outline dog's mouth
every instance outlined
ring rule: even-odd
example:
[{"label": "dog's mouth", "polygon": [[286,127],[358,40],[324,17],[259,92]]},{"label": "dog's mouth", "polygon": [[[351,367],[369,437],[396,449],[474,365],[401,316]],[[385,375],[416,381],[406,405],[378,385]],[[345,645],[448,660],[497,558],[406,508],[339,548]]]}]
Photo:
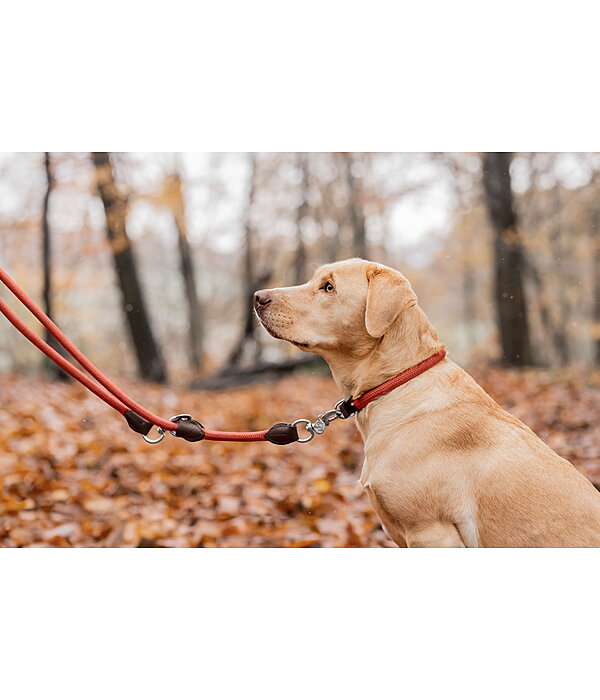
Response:
[{"label": "dog's mouth", "polygon": [[309,349],[309,343],[295,340],[288,338],[284,337],[276,332],[265,325],[266,330],[275,338],[284,341],[288,342],[299,348],[304,349]]},{"label": "dog's mouth", "polygon": [[310,347],[309,343],[303,341],[295,340],[282,336],[278,331],[270,327],[261,315],[257,311],[257,315],[260,321],[263,326],[271,336],[277,339],[289,342],[295,346],[303,349],[307,349]]}]

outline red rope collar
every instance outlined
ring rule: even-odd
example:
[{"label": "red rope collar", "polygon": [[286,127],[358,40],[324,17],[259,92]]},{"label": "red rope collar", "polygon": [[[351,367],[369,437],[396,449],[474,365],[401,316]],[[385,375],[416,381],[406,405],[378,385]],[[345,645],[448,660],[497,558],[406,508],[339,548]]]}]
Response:
[{"label": "red rope collar", "polygon": [[[1,267],[0,280],[39,321],[60,344],[97,382],[91,379],[36,334],[14,314],[5,302],[0,299],[0,311],[28,340],[72,377],[125,417],[131,429],[143,435],[148,442],[160,442],[167,431],[192,442],[201,440],[234,441],[240,442],[269,441],[275,444],[287,444],[298,441],[305,442],[322,433],[332,420],[339,418],[347,418],[359,411],[371,402],[414,378],[442,360],[446,354],[445,350],[441,351],[358,397],[339,402],[336,408],[323,414],[314,423],[306,419],[301,419],[291,424],[279,422],[267,430],[248,432],[210,431],[186,414],[175,417],[168,421],[152,413],[136,402],[121,390],[96,367],[62,332],[7,274]],[[296,426],[302,422],[306,427],[310,437],[300,440]],[[160,436],[158,440],[150,441],[145,437],[153,426],[157,426]]]},{"label": "red rope collar", "polygon": [[409,368],[356,398],[350,398],[343,402],[339,407],[343,414],[351,415],[365,408],[368,404],[385,395],[414,378],[423,373],[444,359],[446,355],[445,349],[443,349],[428,358]]}]

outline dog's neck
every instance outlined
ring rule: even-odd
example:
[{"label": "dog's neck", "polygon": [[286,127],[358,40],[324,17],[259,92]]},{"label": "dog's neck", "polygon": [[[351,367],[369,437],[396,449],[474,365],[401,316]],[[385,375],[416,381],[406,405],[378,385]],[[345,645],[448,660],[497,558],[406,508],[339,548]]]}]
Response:
[{"label": "dog's neck", "polygon": [[344,353],[330,352],[324,354],[324,359],[328,362],[334,379],[345,397],[356,397],[404,371],[444,348],[438,340],[436,332],[419,306],[414,305],[403,313],[380,339],[376,340],[371,348],[363,355],[353,358]]}]

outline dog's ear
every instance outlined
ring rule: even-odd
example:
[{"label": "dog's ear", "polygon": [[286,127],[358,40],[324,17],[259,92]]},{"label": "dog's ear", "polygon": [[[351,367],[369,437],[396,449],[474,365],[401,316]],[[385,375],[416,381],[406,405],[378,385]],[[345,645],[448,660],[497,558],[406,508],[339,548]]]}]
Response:
[{"label": "dog's ear", "polygon": [[378,338],[384,335],[403,310],[417,303],[417,298],[408,281],[399,273],[391,269],[372,266],[367,271],[368,288],[365,315],[365,323],[366,329],[370,336]]}]

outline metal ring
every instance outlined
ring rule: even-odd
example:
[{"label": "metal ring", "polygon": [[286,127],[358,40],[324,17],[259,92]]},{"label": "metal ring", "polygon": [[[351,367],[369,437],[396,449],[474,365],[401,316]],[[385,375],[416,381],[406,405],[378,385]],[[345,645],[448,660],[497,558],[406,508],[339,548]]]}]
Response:
[{"label": "metal ring", "polygon": [[[177,414],[169,419],[170,422],[174,422],[178,423],[181,420],[191,420],[192,418],[193,417],[189,414]],[[174,431],[168,431],[174,436],[176,436],[176,432]]]},{"label": "metal ring", "polygon": [[304,423],[307,431],[309,433],[309,437],[302,439],[298,438],[297,442],[302,443],[306,443],[311,441],[315,437],[315,433],[312,427],[312,421],[305,419],[297,419],[290,425],[295,426],[301,423]]},{"label": "metal ring", "polygon": [[142,435],[143,438],[147,443],[152,444],[158,444],[164,439],[166,432],[162,427],[157,427],[157,432],[159,433],[159,437],[158,438],[153,440],[148,438],[146,435]]}]

